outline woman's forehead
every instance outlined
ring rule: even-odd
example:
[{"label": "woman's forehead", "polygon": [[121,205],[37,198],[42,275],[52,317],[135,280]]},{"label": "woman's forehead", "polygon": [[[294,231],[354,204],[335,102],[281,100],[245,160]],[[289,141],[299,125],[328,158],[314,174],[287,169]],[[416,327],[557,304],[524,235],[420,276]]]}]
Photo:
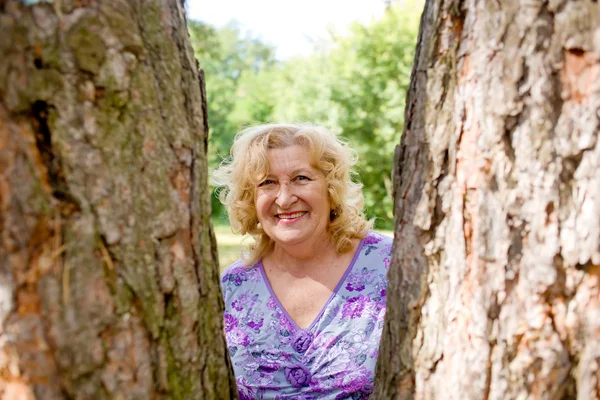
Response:
[{"label": "woman's forehead", "polygon": [[314,165],[315,154],[303,146],[295,145],[279,148],[275,148],[267,150],[267,167],[270,173],[285,172],[290,172],[298,170],[307,170],[311,171],[316,169]]}]

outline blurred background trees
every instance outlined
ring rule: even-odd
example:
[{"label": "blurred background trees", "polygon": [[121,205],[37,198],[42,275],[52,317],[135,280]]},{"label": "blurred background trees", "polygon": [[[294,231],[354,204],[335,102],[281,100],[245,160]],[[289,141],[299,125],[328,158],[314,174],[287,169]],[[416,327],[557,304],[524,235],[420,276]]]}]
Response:
[{"label": "blurred background trees", "polygon": [[[189,21],[189,29],[195,53],[206,76],[210,131],[209,166],[215,168],[228,154],[233,138],[238,131],[252,124],[268,122],[310,122],[323,125],[340,135],[359,153],[358,172],[363,183],[368,216],[376,219],[376,227],[382,229],[393,226],[391,184],[392,154],[404,125],[404,102],[409,81],[422,4],[421,0],[408,0],[401,2],[392,2],[382,17],[366,25],[355,23],[343,34],[332,31],[329,38],[318,44],[311,55],[278,62],[273,47],[257,38],[234,22],[220,28],[196,21]],[[226,222],[226,214],[217,199],[213,196],[213,218],[217,224]]]}]

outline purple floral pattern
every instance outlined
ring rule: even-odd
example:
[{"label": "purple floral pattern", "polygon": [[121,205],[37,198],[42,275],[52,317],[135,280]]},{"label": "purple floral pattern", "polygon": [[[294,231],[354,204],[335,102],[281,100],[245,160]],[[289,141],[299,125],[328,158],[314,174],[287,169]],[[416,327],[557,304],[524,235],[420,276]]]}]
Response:
[{"label": "purple floral pattern", "polygon": [[360,295],[362,296],[353,297],[347,300],[343,307],[342,313],[342,317],[346,319],[350,319],[361,318],[363,311],[369,302],[369,297]]},{"label": "purple floral pattern", "polygon": [[233,315],[226,313],[225,312],[224,317],[225,331],[228,332],[237,327],[238,323],[238,320]]},{"label": "purple floral pattern", "polygon": [[298,389],[309,385],[311,380],[311,374],[307,367],[300,363],[294,363],[284,368],[286,378],[291,384],[294,388]]},{"label": "purple floral pattern", "polygon": [[304,353],[309,347],[313,340],[314,335],[308,330],[304,329],[297,332],[292,340],[292,346],[296,352],[300,353]]},{"label": "purple floral pattern", "polygon": [[272,292],[264,277],[261,263],[246,268],[239,262],[226,269],[221,279],[226,308],[224,322],[228,348],[234,367],[240,399],[367,399],[373,388],[373,378],[385,313],[387,274],[391,257],[391,239],[372,231],[362,242],[352,262],[337,288],[315,321],[306,329],[299,328],[291,319]]}]

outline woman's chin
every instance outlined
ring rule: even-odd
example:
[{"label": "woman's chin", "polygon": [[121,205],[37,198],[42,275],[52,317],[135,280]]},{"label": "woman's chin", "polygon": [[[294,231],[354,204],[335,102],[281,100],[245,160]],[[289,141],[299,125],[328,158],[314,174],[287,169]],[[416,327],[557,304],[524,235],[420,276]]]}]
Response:
[{"label": "woman's chin", "polygon": [[303,234],[299,231],[295,232],[287,232],[279,233],[273,237],[274,241],[281,244],[290,245],[300,243],[306,240],[311,235]]},{"label": "woman's chin", "polygon": [[270,237],[278,244],[286,246],[302,244],[303,243],[312,243],[315,238],[316,233],[314,231],[310,231],[303,229],[294,229],[288,228],[274,233],[274,235]]}]

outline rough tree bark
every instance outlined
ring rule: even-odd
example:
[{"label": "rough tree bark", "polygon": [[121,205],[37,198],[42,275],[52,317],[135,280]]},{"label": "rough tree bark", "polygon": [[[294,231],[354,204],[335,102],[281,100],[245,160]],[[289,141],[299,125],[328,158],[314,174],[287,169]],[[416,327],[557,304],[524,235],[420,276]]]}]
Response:
[{"label": "rough tree bark", "polygon": [[380,355],[374,399],[600,399],[600,142],[598,138],[600,115],[600,5],[594,0],[504,0],[427,0],[422,20],[406,114],[406,127],[395,157],[395,243],[388,295],[388,311]]},{"label": "rough tree bark", "polygon": [[235,397],[235,388],[222,331],[222,303],[219,286],[215,241],[209,219],[210,207],[207,186],[206,141],[207,135],[205,98],[186,28],[185,13],[181,0],[118,0],[84,1],[59,0],[42,2],[0,1],[0,334],[0,396],[4,399],[153,399],[161,398],[210,399]]}]

